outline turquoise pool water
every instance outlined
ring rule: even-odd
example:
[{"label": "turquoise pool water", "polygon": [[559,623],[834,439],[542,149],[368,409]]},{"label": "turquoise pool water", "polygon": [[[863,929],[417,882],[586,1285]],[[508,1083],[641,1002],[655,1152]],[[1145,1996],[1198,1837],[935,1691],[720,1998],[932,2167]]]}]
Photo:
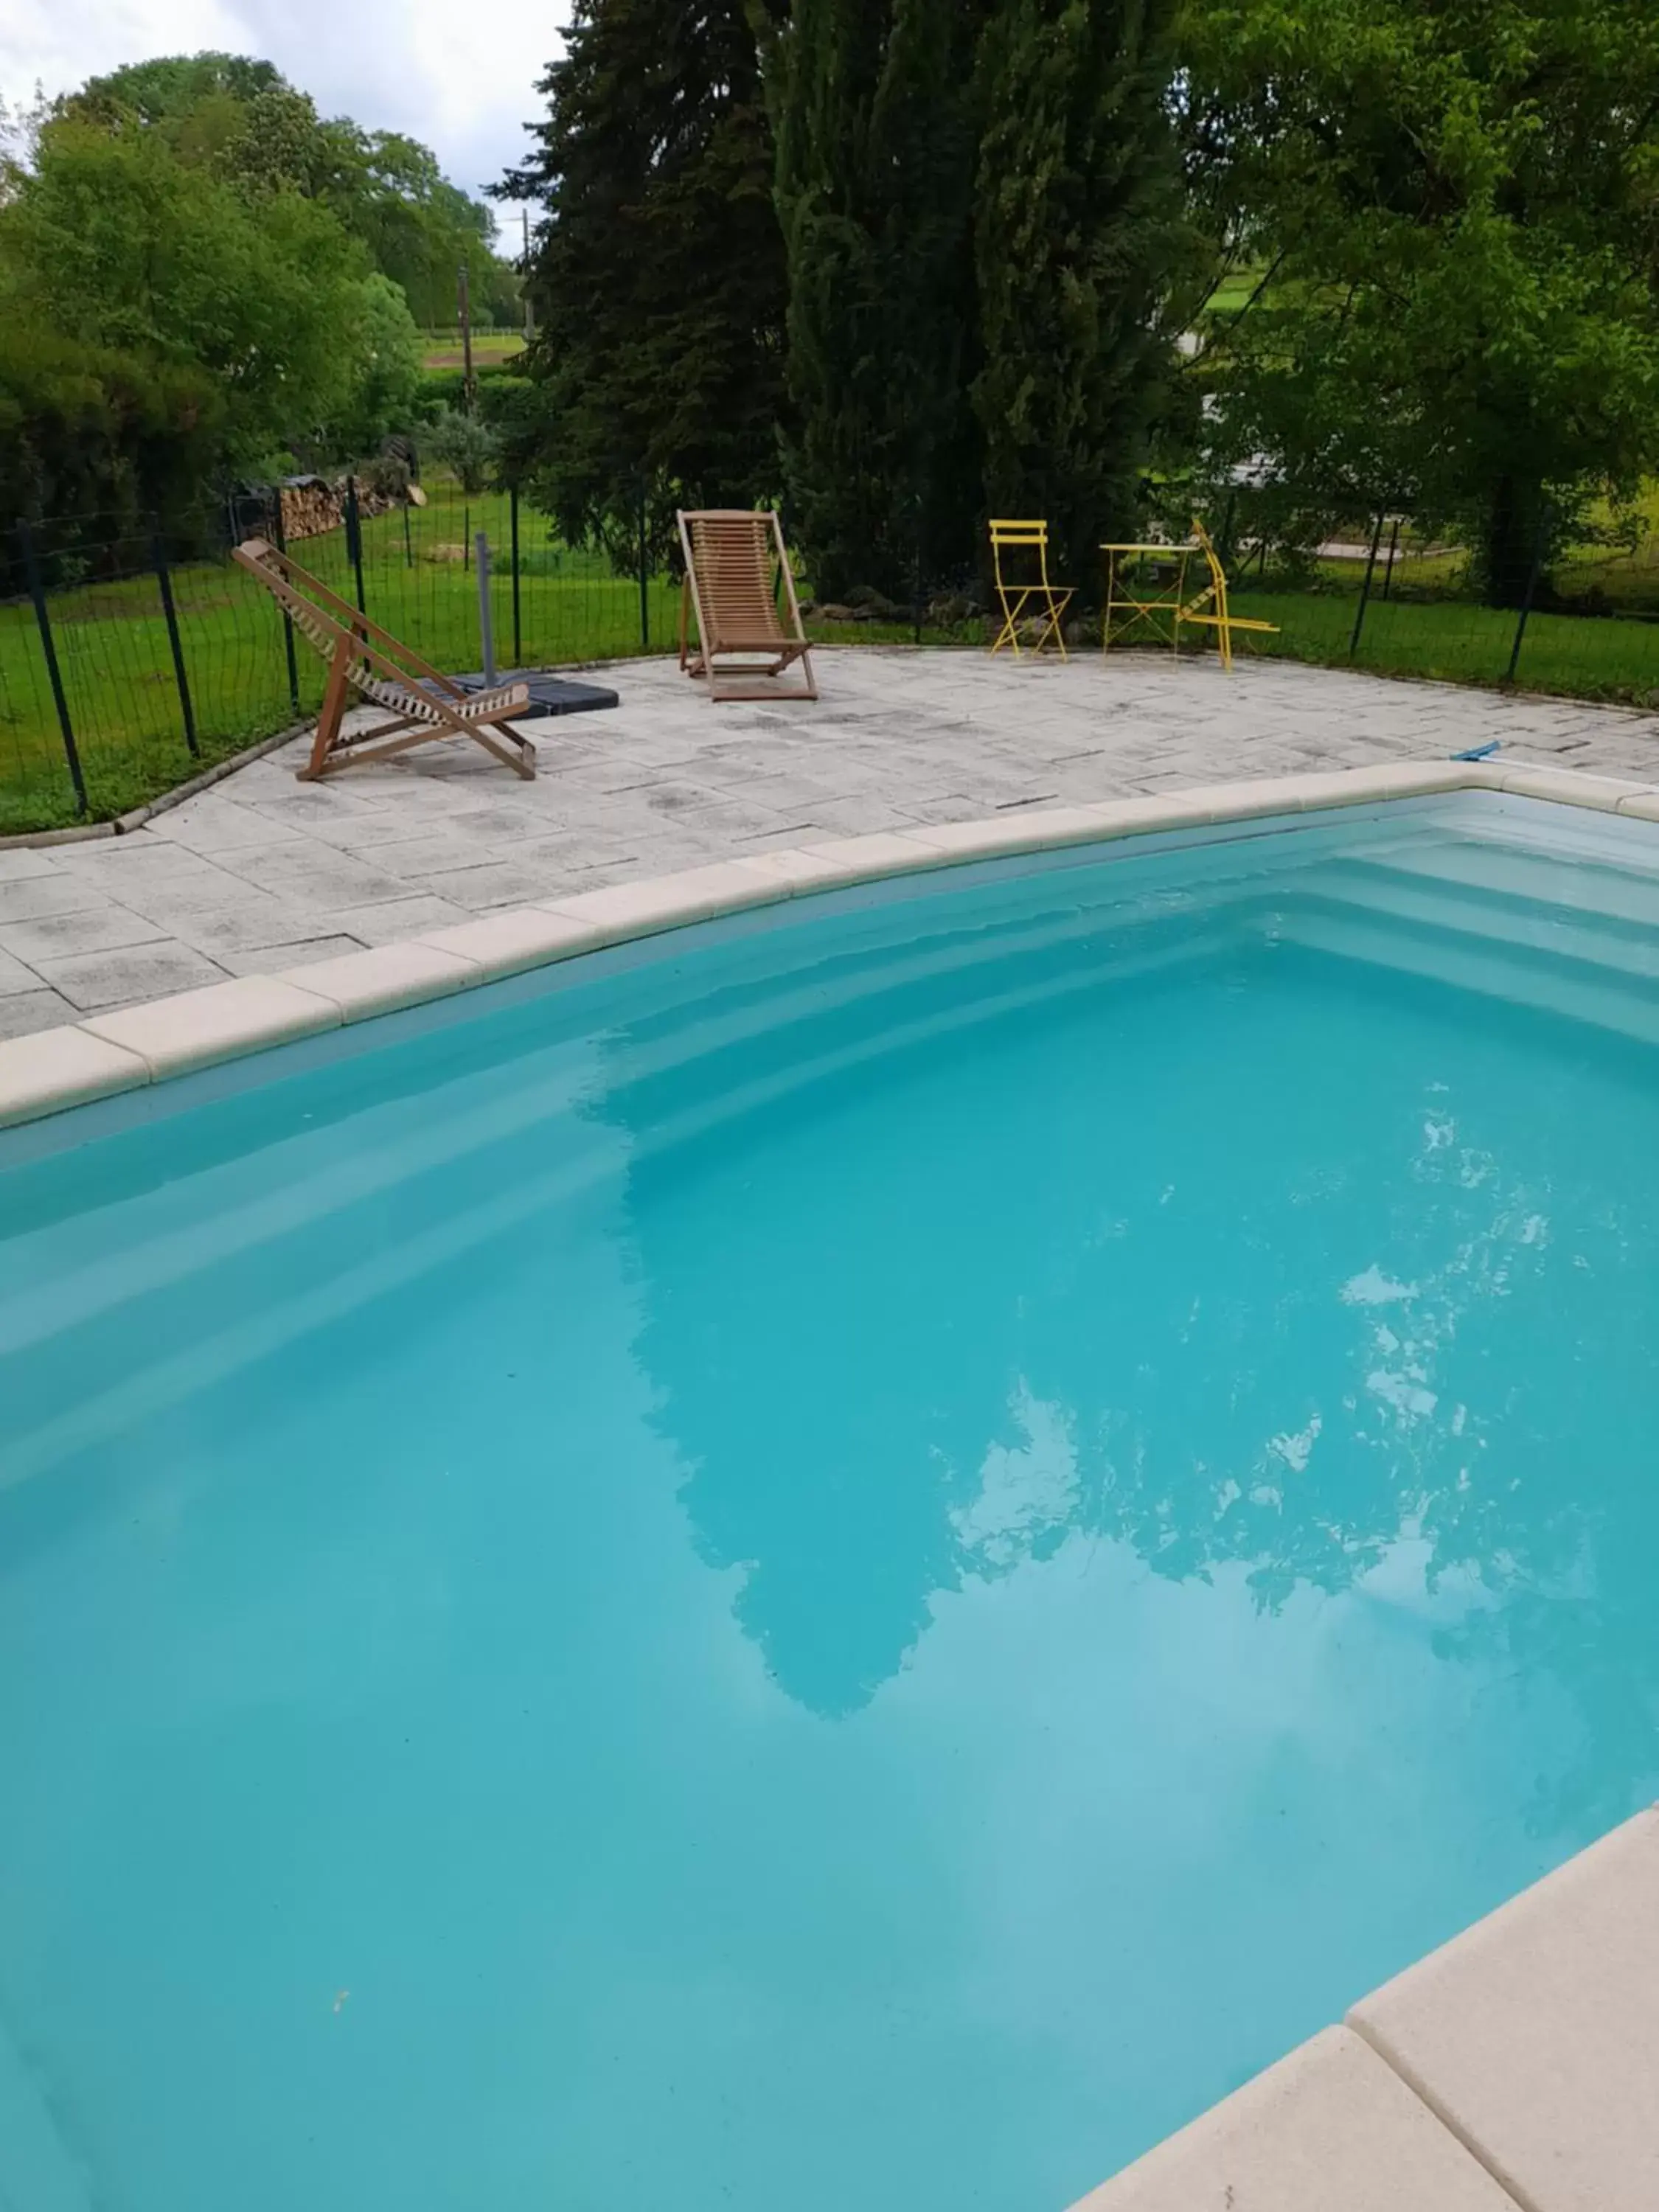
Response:
[{"label": "turquoise pool water", "polygon": [[1659,1375],[1659,846],[1648,829],[1474,797],[1188,848],[962,875],[708,930],[82,1116],[76,1149],[0,1148],[0,2203],[29,2212],[568,2212],[1059,2208],[1425,1950],[1659,1792],[1659,1502],[1651,1448]]}]

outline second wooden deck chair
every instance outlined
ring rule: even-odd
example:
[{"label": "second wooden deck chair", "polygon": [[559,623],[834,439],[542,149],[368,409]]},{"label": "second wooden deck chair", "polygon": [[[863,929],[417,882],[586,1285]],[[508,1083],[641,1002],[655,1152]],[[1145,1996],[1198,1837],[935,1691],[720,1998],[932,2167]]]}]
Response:
[{"label": "second wooden deck chair", "polygon": [[[1073,588],[1052,584],[1047,568],[1048,532],[1047,521],[994,518],[989,522],[994,583],[1002,612],[1002,623],[992,646],[993,655],[1007,645],[1018,658],[1022,653],[1018,625],[1030,618],[1041,623],[1032,651],[1041,653],[1050,641],[1058,647],[1062,660],[1068,658],[1060,623],[1073,593]],[[1035,558],[1036,580],[1030,574]]]},{"label": "second wooden deck chair", "polygon": [[[234,560],[265,586],[329,666],[312,753],[299,780],[320,780],[367,762],[387,757],[424,742],[457,736],[469,738],[526,781],[535,776],[535,748],[507,723],[529,707],[529,690],[522,682],[469,693],[262,538],[252,538],[234,549]],[[348,732],[341,725],[352,693],[389,711],[392,719]]]},{"label": "second wooden deck chair", "polygon": [[[688,674],[708,681],[710,700],[816,699],[818,696],[780,521],[775,511],[701,510],[678,512],[684,568],[679,638],[679,665]],[[804,684],[780,690],[773,680],[798,660]],[[697,629],[695,649],[688,635],[693,617]]]}]

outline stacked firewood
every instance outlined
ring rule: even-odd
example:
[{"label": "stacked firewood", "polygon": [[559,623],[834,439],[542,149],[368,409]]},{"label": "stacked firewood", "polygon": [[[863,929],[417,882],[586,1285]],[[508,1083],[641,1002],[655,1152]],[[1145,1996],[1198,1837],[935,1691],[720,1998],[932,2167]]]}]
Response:
[{"label": "stacked firewood", "polygon": [[[347,501],[347,479],[343,477],[331,480],[316,475],[286,479],[280,489],[283,533],[289,542],[318,536],[344,526]],[[373,490],[360,482],[357,486],[358,513],[366,520],[404,503],[397,496]]]}]

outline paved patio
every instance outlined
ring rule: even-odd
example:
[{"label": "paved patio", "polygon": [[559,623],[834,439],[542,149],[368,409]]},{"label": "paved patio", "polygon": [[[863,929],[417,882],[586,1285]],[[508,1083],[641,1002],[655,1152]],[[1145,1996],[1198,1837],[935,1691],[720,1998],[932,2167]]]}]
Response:
[{"label": "paved patio", "polygon": [[539,778],[521,784],[471,746],[433,747],[323,787],[295,782],[299,743],[251,763],[127,837],[0,852],[0,1038],[238,975],[276,970],[438,928],[482,913],[779,845],[975,817],[1039,803],[1098,800],[1237,778],[1441,757],[1498,738],[1508,761],[1542,761],[1659,781],[1659,717],[1262,661],[1224,676],[1212,662],[1180,664],[1147,654],[1018,664],[975,653],[861,647],[821,652],[819,703],[712,705],[666,659],[623,663],[609,673],[623,698],[617,711],[536,724]]}]

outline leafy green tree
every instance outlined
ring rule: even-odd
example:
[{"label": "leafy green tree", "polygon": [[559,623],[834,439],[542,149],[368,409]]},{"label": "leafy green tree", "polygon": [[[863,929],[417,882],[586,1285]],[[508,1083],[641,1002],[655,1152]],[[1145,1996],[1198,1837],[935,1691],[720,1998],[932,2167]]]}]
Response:
[{"label": "leafy green tree", "polygon": [[362,370],[345,335],[364,311],[361,289],[368,273],[362,251],[324,207],[290,193],[276,193],[256,213],[234,187],[174,159],[161,138],[140,128],[109,132],[65,121],[43,132],[36,166],[0,213],[0,266],[9,311],[37,317],[70,339],[206,369],[224,391],[228,465],[249,466],[350,407]]},{"label": "leafy green tree", "polygon": [[234,475],[268,474],[295,452],[318,461],[362,451],[410,417],[420,378],[418,337],[401,290],[371,269],[365,251],[323,203],[281,188],[253,199],[241,185],[173,155],[167,135],[127,110],[113,125],[75,113],[46,124],[29,169],[13,164],[0,182],[0,319],[9,339],[0,356],[0,473],[7,514],[178,508]]},{"label": "leafy green tree", "polygon": [[769,33],[769,67],[778,143],[777,199],[787,256],[789,375],[795,420],[787,447],[793,518],[819,592],[834,598],[860,584],[907,596],[916,572],[936,576],[968,558],[978,503],[979,440],[968,395],[978,363],[970,225],[976,135],[972,58],[984,0],[798,0],[787,21]]},{"label": "leafy green tree", "polygon": [[1179,166],[1170,110],[1173,0],[1000,0],[985,25],[978,57],[981,129],[974,214],[982,363],[972,393],[984,441],[985,494],[992,513],[1048,518],[1067,575],[1086,594],[1099,571],[1098,541],[1137,534],[1137,476],[1174,353],[1161,313],[1179,246]]},{"label": "leafy green tree", "polygon": [[448,408],[441,413],[424,434],[422,442],[428,453],[453,471],[464,491],[472,495],[483,492],[500,447],[496,432],[479,416]]},{"label": "leafy green tree", "polygon": [[20,517],[52,520],[44,547],[131,538],[156,513],[172,525],[218,462],[223,433],[224,394],[218,382],[199,366],[73,340],[32,319],[0,312],[0,526],[6,536]]},{"label": "leafy green tree", "polygon": [[380,270],[403,288],[416,322],[428,328],[452,325],[457,318],[458,269],[464,262],[470,270],[475,312],[489,311],[504,297],[511,316],[517,302],[514,275],[491,249],[494,220],[486,204],[468,196],[445,178],[434,155],[423,144],[397,133],[358,131],[354,125],[328,125],[342,140],[343,152],[336,179],[325,195],[353,234],[362,239]]},{"label": "leafy green tree", "polygon": [[402,134],[366,131],[349,118],[322,119],[310,97],[293,86],[267,61],[208,52],[146,61],[96,77],[60,106],[65,117],[112,131],[133,118],[162,137],[176,158],[262,195],[282,189],[324,203],[367,248],[376,268],[402,288],[418,325],[447,325],[456,319],[457,269],[466,263],[480,304],[516,313],[514,272],[493,252],[494,220],[487,205],[448,182],[430,149]]},{"label": "leafy green tree", "polygon": [[754,37],[738,0],[577,0],[564,54],[540,82],[550,106],[532,157],[499,187],[502,195],[534,201],[542,215],[527,281],[537,325],[526,364],[542,404],[515,441],[513,464],[572,539],[596,538],[620,559],[631,558],[642,490],[652,543],[660,556],[671,549],[676,506],[746,504],[774,495],[779,480],[776,428],[782,408],[783,255],[771,194],[773,156]]},{"label": "leafy green tree", "polygon": [[1522,589],[1536,549],[1595,494],[1628,495],[1659,453],[1659,13],[1644,0],[1214,0],[1192,18],[1189,131],[1194,186],[1214,226],[1263,276],[1248,311],[1220,319],[1198,370],[1215,407],[1215,461],[1266,455],[1290,504],[1350,514],[1413,505],[1430,521],[1464,523],[1478,547],[1489,596],[1509,601]]},{"label": "leafy green tree", "polygon": [[204,50],[193,55],[161,57],[127,65],[91,79],[65,103],[70,111],[85,118],[129,110],[147,125],[170,134],[179,130],[205,101],[222,98],[240,108],[285,81],[271,62]]},{"label": "leafy green tree", "polygon": [[391,432],[406,430],[415,418],[422,375],[421,341],[404,293],[389,277],[376,272],[356,284],[342,340],[353,368],[353,389],[346,407],[325,427],[323,459],[368,453]]}]

